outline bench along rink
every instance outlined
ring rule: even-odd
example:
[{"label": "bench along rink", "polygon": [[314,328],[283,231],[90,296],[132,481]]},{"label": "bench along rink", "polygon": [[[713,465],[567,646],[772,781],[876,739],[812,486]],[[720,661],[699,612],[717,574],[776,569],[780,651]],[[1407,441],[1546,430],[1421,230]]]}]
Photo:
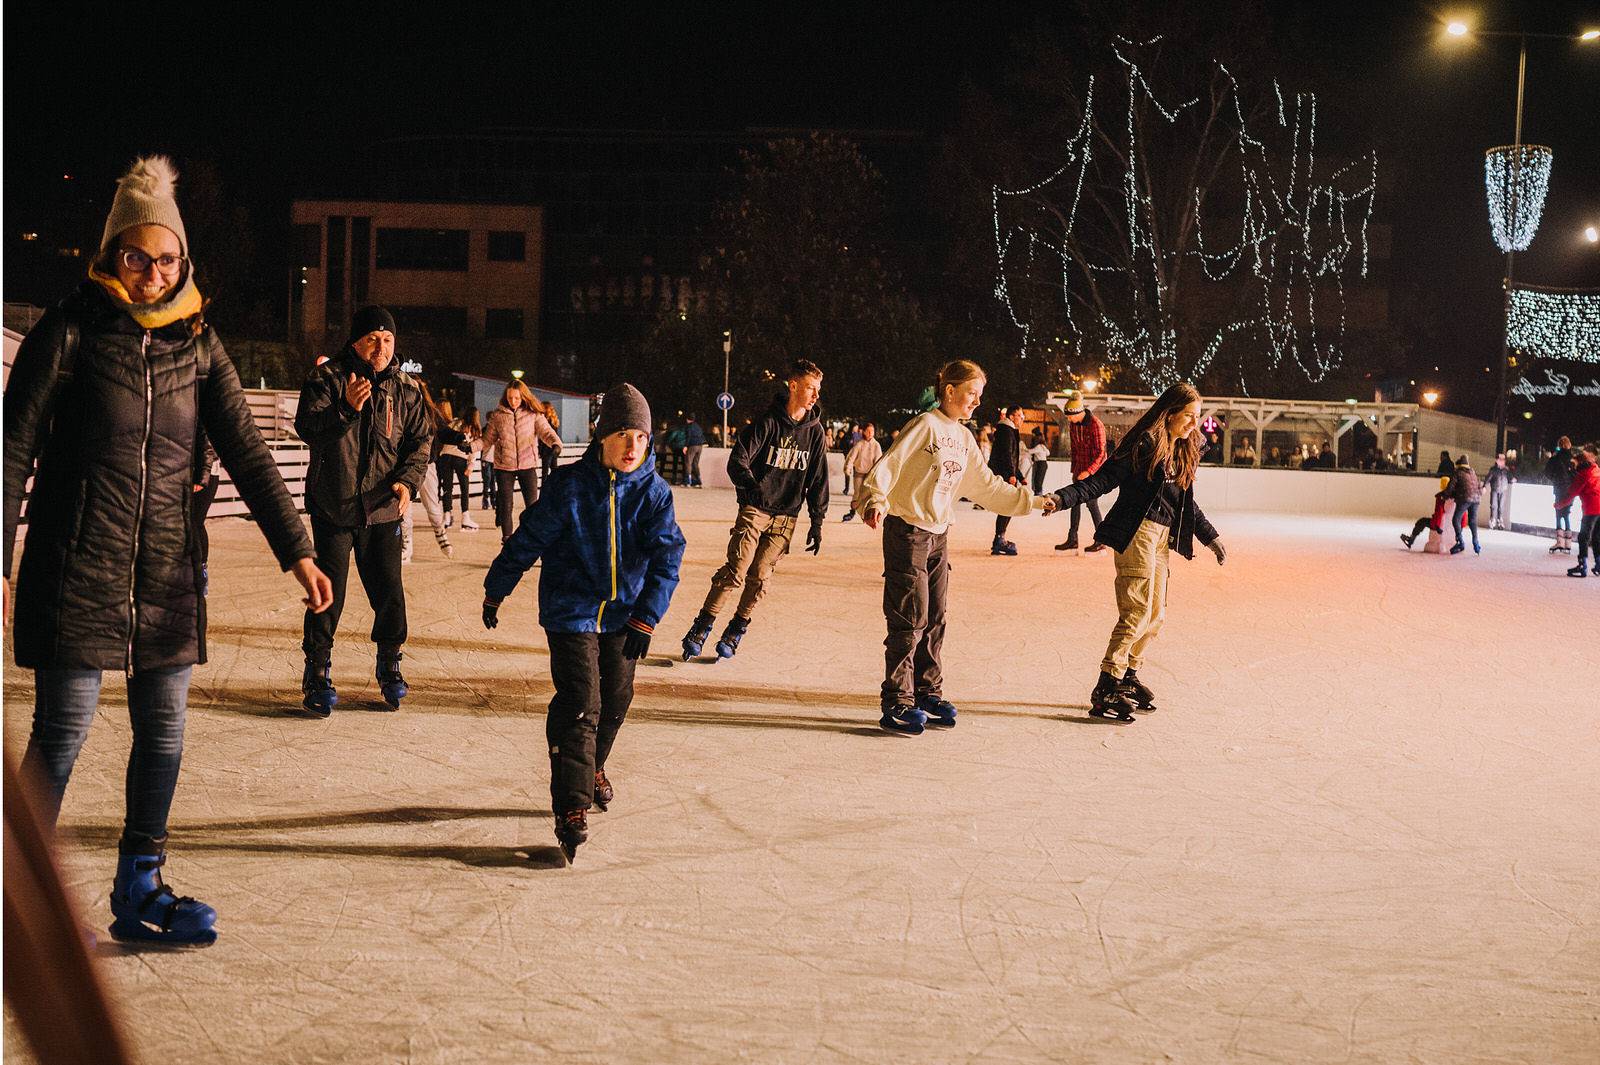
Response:
[{"label": "bench along rink", "polygon": [[[734,659],[712,665],[677,663],[678,643],[720,562],[735,504],[730,492],[678,492],[688,547],[682,585],[654,645],[608,770],[618,791],[572,868],[560,868],[551,828],[543,713],[551,691],[529,575],[492,633],[480,626],[481,579],[498,537],[452,530],[457,557],[444,560],[422,529],[407,577],[412,630],[404,668],[414,691],[399,714],[376,713],[366,601],[354,582],[333,664],[342,702],[327,722],[297,717],[301,610],[250,524],[213,522],[210,663],[197,669],[172,834],[171,884],[217,907],[220,942],[204,952],[138,954],[102,945],[102,963],[142,1059],[159,1062],[891,1061],[1578,1062],[1600,1054],[1600,782],[1593,626],[1600,582],[1569,580],[1542,540],[1485,531],[1482,557],[1406,554],[1396,522],[1215,513],[1230,560],[1174,561],[1168,624],[1142,674],[1162,707],[1128,727],[1090,721],[1084,708],[1114,612],[1109,555],[1062,557],[1065,516],[1014,521],[1019,558],[989,557],[992,516],[962,509],[955,527],[946,695],[962,708],[959,727],[909,740],[876,728],[883,628],[878,537],[834,508],[820,557],[791,553]],[[122,683],[108,674],[104,705],[69,789],[60,832],[70,890],[96,928],[106,926],[128,734]],[[32,676],[13,667],[7,647],[5,741],[19,754],[31,714]],[[8,1021],[5,1051],[28,1060],[18,1029]]]}]

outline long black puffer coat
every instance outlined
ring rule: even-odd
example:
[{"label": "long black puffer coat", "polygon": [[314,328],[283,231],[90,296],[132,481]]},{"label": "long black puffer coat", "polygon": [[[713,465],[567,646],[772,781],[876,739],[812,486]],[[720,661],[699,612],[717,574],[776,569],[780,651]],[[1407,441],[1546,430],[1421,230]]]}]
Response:
[{"label": "long black puffer coat", "polygon": [[[113,303],[93,281],[42,318],[20,346],[4,396],[4,565],[9,579],[25,482],[39,460],[16,591],[15,656],[20,667],[138,671],[185,667],[205,660],[203,598],[197,594],[199,561],[190,508],[198,431],[202,426],[284,569],[315,554],[275,463],[253,421],[236,371],[209,327],[191,319],[146,331]],[[67,322],[76,322],[80,339],[68,373],[62,373]],[[199,380],[200,345],[208,345],[209,373]]]}]

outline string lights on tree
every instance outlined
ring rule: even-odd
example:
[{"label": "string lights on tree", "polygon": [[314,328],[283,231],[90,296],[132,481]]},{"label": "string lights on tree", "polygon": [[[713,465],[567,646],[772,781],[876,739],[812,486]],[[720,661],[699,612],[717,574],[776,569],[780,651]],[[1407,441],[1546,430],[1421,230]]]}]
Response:
[{"label": "string lights on tree", "polygon": [[1560,291],[1518,286],[1511,293],[1508,338],[1513,348],[1533,357],[1600,363],[1600,291]]},{"label": "string lights on tree", "polygon": [[[1368,231],[1377,189],[1376,152],[1335,168],[1317,166],[1317,101],[1311,92],[1286,96],[1275,80],[1264,130],[1252,131],[1238,82],[1224,64],[1214,62],[1210,98],[1165,104],[1148,79],[1138,55],[1161,41],[1159,37],[1139,44],[1120,38],[1113,51],[1126,76],[1127,110],[1112,121],[1097,112],[1095,78],[1087,79],[1081,121],[1063,146],[1066,161],[1054,173],[1024,188],[991,188],[997,273],[995,291],[1021,335],[1021,355],[1028,357],[1034,328],[1058,313],[1081,357],[1113,361],[1133,370],[1153,390],[1205,373],[1227,345],[1244,345],[1239,362],[1274,370],[1290,358],[1311,381],[1320,381],[1342,362],[1346,281],[1367,275]],[[1204,129],[1196,142],[1219,176],[1206,186],[1172,188],[1169,167],[1154,165],[1153,130],[1179,137],[1189,136],[1180,123],[1191,114]],[[1216,302],[1219,292],[1237,316],[1199,336],[1190,316],[1180,338],[1180,302]],[[1024,281],[1057,289],[1060,303],[1047,313],[1020,308],[1015,289]],[[1191,263],[1200,266],[1202,281],[1177,294],[1173,280]],[[1225,185],[1228,208],[1207,210],[1206,198]],[[1182,199],[1180,226],[1162,207]],[[1226,132],[1212,142],[1214,119]]]},{"label": "string lights on tree", "polygon": [[1530,246],[1539,224],[1552,170],[1553,153],[1550,148],[1538,145],[1493,147],[1485,154],[1485,177],[1490,220],[1495,242],[1503,252],[1524,251]]}]

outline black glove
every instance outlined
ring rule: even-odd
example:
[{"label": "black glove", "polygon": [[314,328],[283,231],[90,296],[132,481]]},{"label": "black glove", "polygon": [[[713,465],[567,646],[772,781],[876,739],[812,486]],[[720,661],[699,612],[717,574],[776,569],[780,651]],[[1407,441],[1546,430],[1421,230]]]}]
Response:
[{"label": "black glove", "polygon": [[819,554],[822,540],[822,527],[820,522],[814,520],[809,527],[805,549],[814,555]]},{"label": "black glove", "polygon": [[498,624],[498,610],[501,604],[502,600],[486,597],[483,603],[482,616],[483,622],[486,629],[495,629]]},{"label": "black glove", "polygon": [[623,648],[623,657],[631,661],[641,659],[647,655],[654,629],[635,619],[630,619],[627,623]]}]

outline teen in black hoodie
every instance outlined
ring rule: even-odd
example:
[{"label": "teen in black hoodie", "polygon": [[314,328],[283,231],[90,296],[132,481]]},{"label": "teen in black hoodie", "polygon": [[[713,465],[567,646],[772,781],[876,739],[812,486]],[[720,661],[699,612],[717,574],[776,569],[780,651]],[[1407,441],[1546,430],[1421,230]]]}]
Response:
[{"label": "teen in black hoodie", "polygon": [[716,646],[718,657],[732,657],[779,559],[788,552],[802,503],[808,505],[810,520],[806,549],[818,554],[829,494],[825,433],[817,411],[823,372],[809,360],[797,359],[787,375],[787,388],[757,420],[737,433],[728,464],[728,473],[736,488],[739,510],[730,540],[726,563],[714,574],[708,596],[683,641],[685,662],[700,653],[728,596],[739,593],[737,609]]}]

